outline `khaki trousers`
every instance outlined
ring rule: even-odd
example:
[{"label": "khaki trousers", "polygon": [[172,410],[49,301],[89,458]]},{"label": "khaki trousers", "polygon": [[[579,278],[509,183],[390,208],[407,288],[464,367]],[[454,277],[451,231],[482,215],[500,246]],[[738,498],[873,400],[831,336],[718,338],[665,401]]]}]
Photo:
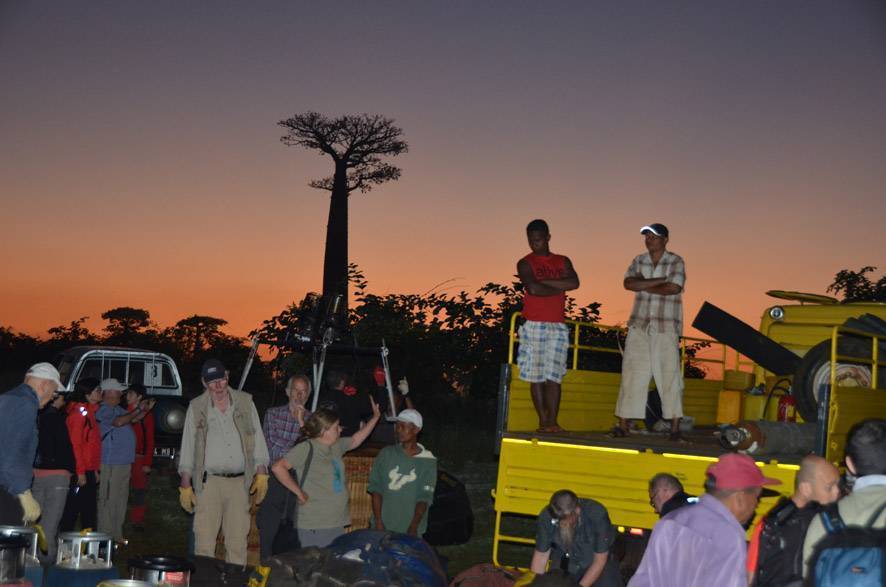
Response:
[{"label": "khaki trousers", "polygon": [[223,530],[226,554],[225,558],[227,562],[238,565],[245,565],[247,561],[247,542],[250,524],[248,493],[242,476],[230,478],[220,477],[210,475],[204,484],[203,489],[197,498],[194,520],[195,546],[195,554],[199,556],[214,557],[219,529]]},{"label": "khaki trousers", "polygon": [[115,465],[102,464],[100,471],[98,502],[98,531],[109,534],[116,540],[123,538],[122,530],[126,515],[131,471],[131,464]]},{"label": "khaki trousers", "polygon": [[663,418],[669,420],[683,416],[682,407],[683,383],[678,338],[677,334],[646,331],[631,327],[627,336],[622,364],[622,375],[615,415],[621,418],[641,419],[645,417],[645,409],[648,397],[650,378],[654,379],[661,398]]}]

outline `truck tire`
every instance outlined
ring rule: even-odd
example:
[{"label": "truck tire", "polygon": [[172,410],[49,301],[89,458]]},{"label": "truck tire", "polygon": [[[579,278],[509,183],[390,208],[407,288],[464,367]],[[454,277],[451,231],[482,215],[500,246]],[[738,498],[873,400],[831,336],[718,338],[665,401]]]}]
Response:
[{"label": "truck tire", "polygon": [[[796,400],[797,409],[804,421],[811,423],[818,420],[819,391],[830,382],[830,363],[831,341],[825,340],[815,345],[803,356],[793,379],[792,392]],[[863,387],[872,387],[871,367],[862,363],[837,363],[837,381]],[[857,337],[843,336],[838,339],[838,355],[871,359],[871,344],[869,339]],[[886,370],[881,367],[878,379],[879,387],[883,386],[883,376],[886,375]]]}]

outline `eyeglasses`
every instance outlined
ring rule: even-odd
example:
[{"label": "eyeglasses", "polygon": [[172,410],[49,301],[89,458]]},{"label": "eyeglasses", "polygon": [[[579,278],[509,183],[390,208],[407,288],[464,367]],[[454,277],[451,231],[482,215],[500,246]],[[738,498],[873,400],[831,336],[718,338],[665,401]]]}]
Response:
[{"label": "eyeglasses", "polygon": [[655,499],[659,491],[657,490],[650,494],[649,503],[649,505],[654,507],[655,505]]}]

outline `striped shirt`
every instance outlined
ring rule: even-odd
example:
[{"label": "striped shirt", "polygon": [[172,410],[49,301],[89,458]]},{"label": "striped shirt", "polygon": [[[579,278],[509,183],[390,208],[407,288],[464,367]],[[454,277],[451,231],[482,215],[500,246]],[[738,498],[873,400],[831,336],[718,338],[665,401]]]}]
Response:
[{"label": "striped shirt", "polygon": [[646,330],[651,326],[654,332],[682,334],[682,291],[686,280],[684,261],[680,256],[665,250],[657,265],[653,266],[651,255],[647,252],[635,257],[625,274],[626,279],[630,277],[655,278],[665,277],[668,282],[681,286],[681,293],[670,295],[664,295],[641,291],[635,292],[635,298],[628,326]]}]

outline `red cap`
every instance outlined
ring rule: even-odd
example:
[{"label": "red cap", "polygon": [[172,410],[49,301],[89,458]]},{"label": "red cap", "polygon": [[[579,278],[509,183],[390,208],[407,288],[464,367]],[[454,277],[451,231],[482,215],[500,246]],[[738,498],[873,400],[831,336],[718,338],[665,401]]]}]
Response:
[{"label": "red cap", "polygon": [[721,456],[718,461],[710,465],[707,470],[707,474],[712,475],[716,480],[716,489],[730,490],[781,484],[781,480],[765,477],[752,458],[744,454],[730,453]]}]

